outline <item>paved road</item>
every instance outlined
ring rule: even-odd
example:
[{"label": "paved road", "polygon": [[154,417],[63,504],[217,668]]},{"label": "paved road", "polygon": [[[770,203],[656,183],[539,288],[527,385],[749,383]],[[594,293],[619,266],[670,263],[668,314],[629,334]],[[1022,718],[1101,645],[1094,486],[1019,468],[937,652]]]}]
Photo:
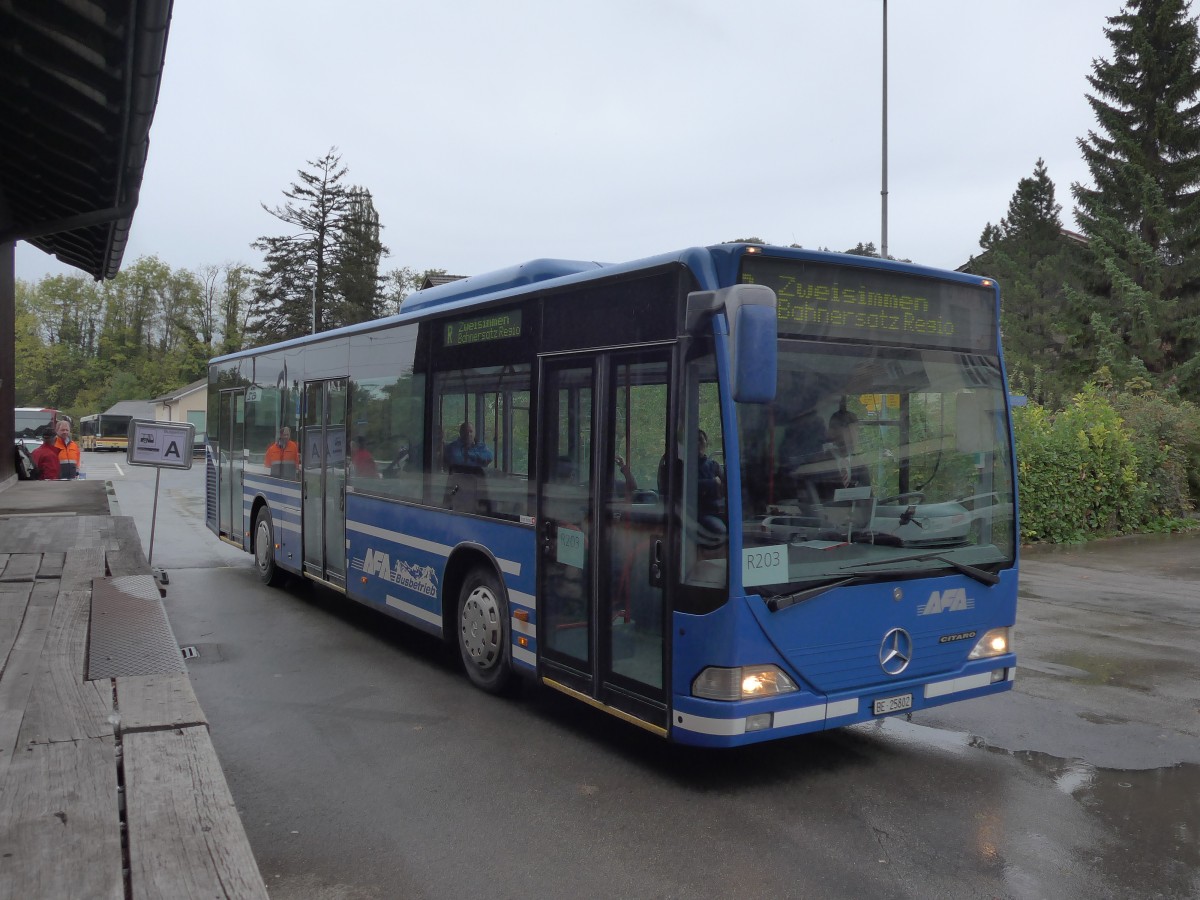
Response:
[{"label": "paved road", "polygon": [[[154,563],[169,570],[168,610],[178,639],[201,652],[188,666],[262,871],[274,898],[608,897],[1196,898],[1200,887],[1200,536],[1126,539],[1066,550],[1038,550],[1025,554],[1018,633],[1019,674],[1010,694],[806,738],[732,751],[711,752],[672,747],[549,691],[533,689],[517,700],[496,700],[471,688],[442,646],[319,588],[266,589],[257,582],[248,557],[216,540],[203,527],[202,472],[163,472]],[[111,472],[123,513],[136,516],[147,540],[154,471]]]}]

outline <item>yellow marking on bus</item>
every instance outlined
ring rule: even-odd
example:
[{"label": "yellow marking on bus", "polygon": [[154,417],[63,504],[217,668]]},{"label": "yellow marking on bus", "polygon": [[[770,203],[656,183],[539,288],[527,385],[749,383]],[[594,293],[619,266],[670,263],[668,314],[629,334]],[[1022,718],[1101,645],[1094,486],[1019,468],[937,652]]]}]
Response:
[{"label": "yellow marking on bus", "polygon": [[666,738],[668,733],[666,729],[643,720],[624,711],[607,705],[591,697],[544,676],[543,683],[548,686],[583,702],[590,706],[610,714],[661,737]]}]

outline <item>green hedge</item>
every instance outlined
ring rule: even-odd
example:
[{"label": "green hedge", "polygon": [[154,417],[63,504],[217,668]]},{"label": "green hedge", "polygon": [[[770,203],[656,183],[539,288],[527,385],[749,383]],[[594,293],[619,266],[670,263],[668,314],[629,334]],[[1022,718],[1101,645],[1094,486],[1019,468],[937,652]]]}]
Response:
[{"label": "green hedge", "polygon": [[1177,530],[1188,526],[1194,505],[1189,490],[1189,477],[1195,478],[1200,457],[1200,414],[1192,403],[1161,397],[1149,391],[1108,393],[1090,384],[1063,410],[1054,413],[1035,403],[1014,410],[1022,541],[1075,542],[1121,533]]}]

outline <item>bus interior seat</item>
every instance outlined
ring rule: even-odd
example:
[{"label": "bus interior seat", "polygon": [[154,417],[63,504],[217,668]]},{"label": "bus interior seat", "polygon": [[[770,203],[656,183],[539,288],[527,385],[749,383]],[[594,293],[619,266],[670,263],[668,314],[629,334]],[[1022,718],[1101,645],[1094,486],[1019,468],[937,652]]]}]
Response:
[{"label": "bus interior seat", "polygon": [[482,467],[475,466],[451,465],[447,481],[443,504],[447,508],[455,511],[487,515],[491,513],[491,504],[488,496],[485,471]]}]

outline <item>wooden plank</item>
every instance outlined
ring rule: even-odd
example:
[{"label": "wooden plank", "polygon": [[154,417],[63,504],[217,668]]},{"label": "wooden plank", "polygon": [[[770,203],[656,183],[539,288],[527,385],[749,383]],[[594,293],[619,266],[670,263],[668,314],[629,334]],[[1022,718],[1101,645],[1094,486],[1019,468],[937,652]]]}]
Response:
[{"label": "wooden plank", "polygon": [[0,784],[0,849],[0,898],[94,898],[124,900],[122,857],[114,738],[101,738],[27,747],[12,762]]},{"label": "wooden plank", "polygon": [[8,656],[14,645],[21,627],[33,588],[33,583],[5,583],[0,588],[0,676],[3,673]]},{"label": "wooden plank", "polygon": [[116,692],[121,734],[139,731],[199,725],[207,725],[207,720],[195,695],[188,675],[176,673],[163,675],[125,676],[116,678]]},{"label": "wooden plank", "polygon": [[152,571],[147,562],[135,521],[130,517],[112,517],[110,521],[111,533],[110,544],[107,548],[106,557],[110,573],[114,576],[148,574]]},{"label": "wooden plank", "polygon": [[104,551],[97,547],[74,547],[66,551],[60,587],[63,591],[90,589],[92,578],[105,577]]},{"label": "wooden plank", "polygon": [[92,682],[84,681],[86,645],[90,612],[91,591],[79,590],[59,593],[27,706],[19,740],[21,744],[76,740],[88,737],[99,737],[113,734],[111,681],[107,680]]},{"label": "wooden plank", "polygon": [[0,576],[0,581],[34,581],[41,564],[41,553],[16,553],[10,555],[6,566]]},{"label": "wooden plank", "polygon": [[155,900],[159,898],[267,898],[267,893],[206,728],[196,727],[173,730],[132,734],[123,738],[130,871],[133,899]]},{"label": "wooden plank", "polygon": [[28,608],[16,641],[0,679],[0,784],[15,754],[27,703],[41,665],[41,652],[48,633],[53,609],[45,606]]},{"label": "wooden plank", "polygon": [[38,579],[55,578],[60,578],[62,573],[65,559],[65,552],[47,552],[42,554],[42,563],[37,574]]},{"label": "wooden plank", "polygon": [[[4,540],[8,533],[8,519],[0,519],[0,540]],[[10,554],[6,552],[0,554],[0,572],[6,567]],[[7,545],[7,540],[4,544]]]}]

